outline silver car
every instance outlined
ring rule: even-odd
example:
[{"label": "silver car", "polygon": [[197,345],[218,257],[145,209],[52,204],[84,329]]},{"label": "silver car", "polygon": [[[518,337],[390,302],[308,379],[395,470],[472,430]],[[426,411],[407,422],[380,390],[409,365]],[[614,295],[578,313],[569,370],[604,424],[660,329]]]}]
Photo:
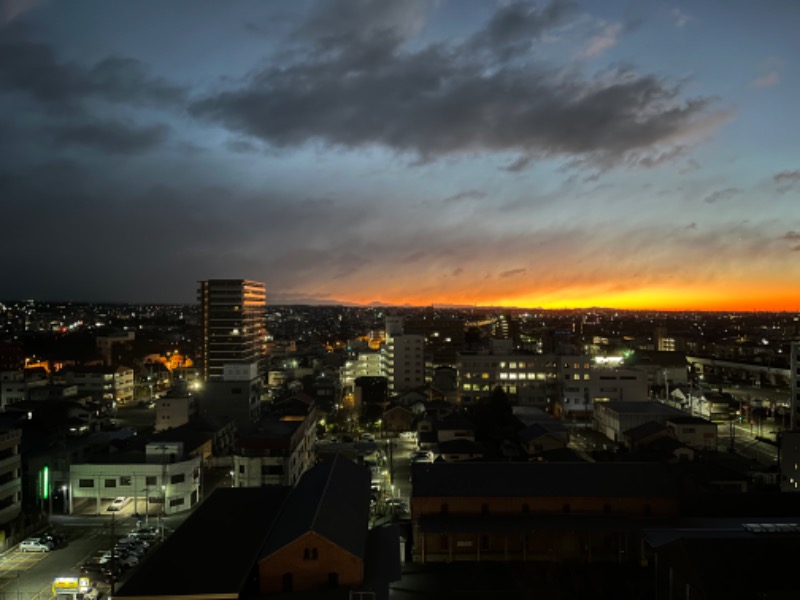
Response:
[{"label": "silver car", "polygon": [[19,550],[22,552],[49,552],[51,549],[51,544],[37,538],[29,538],[22,541],[19,545]]}]

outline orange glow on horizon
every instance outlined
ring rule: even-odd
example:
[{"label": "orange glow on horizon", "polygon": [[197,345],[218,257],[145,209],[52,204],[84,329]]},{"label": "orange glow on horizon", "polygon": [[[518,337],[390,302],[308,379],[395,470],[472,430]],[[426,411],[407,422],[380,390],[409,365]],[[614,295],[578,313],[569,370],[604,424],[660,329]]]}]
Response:
[{"label": "orange glow on horizon", "polygon": [[742,284],[737,282],[724,289],[717,287],[693,288],[647,288],[614,292],[604,292],[574,288],[568,290],[489,297],[460,298],[454,295],[446,294],[424,297],[404,294],[400,297],[391,298],[376,293],[374,297],[354,299],[350,302],[367,305],[380,295],[381,301],[388,305],[407,305],[414,306],[449,305],[453,306],[539,308],[547,310],[603,308],[627,310],[666,311],[755,312],[800,312],[800,291],[778,286],[768,287],[760,283]]}]

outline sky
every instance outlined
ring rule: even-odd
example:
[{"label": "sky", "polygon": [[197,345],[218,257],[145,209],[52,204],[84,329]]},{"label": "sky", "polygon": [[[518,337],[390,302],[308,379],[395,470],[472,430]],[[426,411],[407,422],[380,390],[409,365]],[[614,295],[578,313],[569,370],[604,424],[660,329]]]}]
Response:
[{"label": "sky", "polygon": [[800,68],[800,3],[795,0],[607,0],[519,2],[480,0],[341,0],[276,2],[197,0],[0,0],[0,298],[108,302],[194,302],[199,279],[248,278],[266,282],[269,304],[334,303],[694,310],[800,310]]}]

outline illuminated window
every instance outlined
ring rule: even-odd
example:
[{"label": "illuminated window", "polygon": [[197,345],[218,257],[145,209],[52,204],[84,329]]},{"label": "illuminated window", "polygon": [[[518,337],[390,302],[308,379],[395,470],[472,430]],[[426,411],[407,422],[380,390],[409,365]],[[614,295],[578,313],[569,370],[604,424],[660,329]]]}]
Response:
[{"label": "illuminated window", "polygon": [[482,379],[487,380],[491,377],[490,376],[489,373],[482,373],[481,376]]},{"label": "illuminated window", "polygon": [[588,374],[584,374],[583,378],[584,380],[588,380],[590,379],[590,375]]}]

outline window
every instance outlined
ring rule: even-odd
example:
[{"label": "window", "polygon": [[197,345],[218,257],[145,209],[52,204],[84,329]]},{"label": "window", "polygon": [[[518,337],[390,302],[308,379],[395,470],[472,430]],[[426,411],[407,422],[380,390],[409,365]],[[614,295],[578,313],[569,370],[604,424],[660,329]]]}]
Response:
[{"label": "window", "polygon": [[185,474],[181,473],[176,475],[171,476],[170,483],[173,484],[183,483],[185,480]]},{"label": "window", "polygon": [[157,485],[157,477],[155,476],[146,476],[145,480],[145,484],[148,486],[153,486]]},{"label": "window", "polygon": [[132,483],[132,477],[130,476],[121,476],[119,482],[121,486],[130,486]]},{"label": "window", "polygon": [[79,479],[79,488],[93,488],[94,486],[94,480],[92,479]]},{"label": "window", "polygon": [[171,507],[180,506],[184,504],[184,498],[176,498],[178,499],[174,499],[170,500],[169,505]]},{"label": "window", "polygon": [[311,548],[304,548],[304,560],[318,560],[318,550],[315,546]]},{"label": "window", "polygon": [[117,485],[117,480],[115,479],[105,479],[104,482],[104,487],[107,488],[115,488]]},{"label": "window", "polygon": [[239,465],[239,472],[240,474],[244,474],[245,472],[245,465]]}]

